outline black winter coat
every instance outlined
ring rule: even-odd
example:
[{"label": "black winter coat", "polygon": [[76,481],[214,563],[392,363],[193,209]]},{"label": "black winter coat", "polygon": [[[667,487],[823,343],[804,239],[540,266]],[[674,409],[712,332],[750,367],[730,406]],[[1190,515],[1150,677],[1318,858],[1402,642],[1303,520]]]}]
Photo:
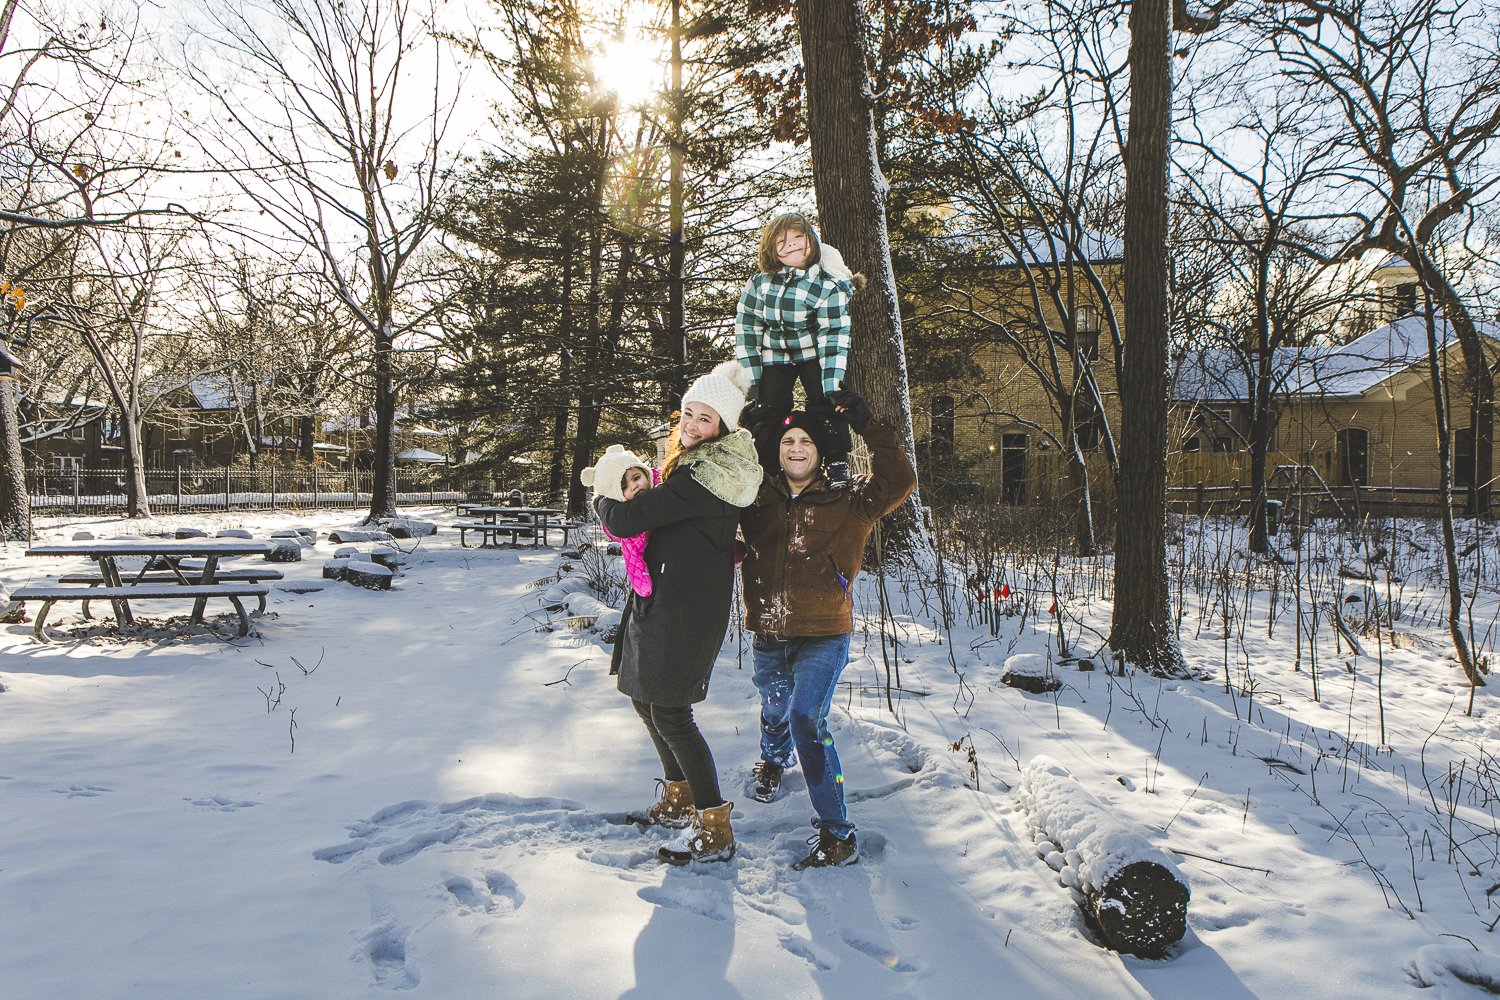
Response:
[{"label": "black winter coat", "polygon": [[[651,532],[644,554],[653,581],[653,594],[645,600],[630,592],[612,659],[612,672],[618,672],[618,689],[633,699],[676,708],[705,700],[711,671],[724,639],[731,612],[733,581],[732,550],[741,509],[716,496],[694,477],[702,471],[680,464],[667,481],[624,502],[599,497],[595,506],[606,529],[621,538]],[[742,460],[759,478],[752,445],[744,444],[750,457]]]}]

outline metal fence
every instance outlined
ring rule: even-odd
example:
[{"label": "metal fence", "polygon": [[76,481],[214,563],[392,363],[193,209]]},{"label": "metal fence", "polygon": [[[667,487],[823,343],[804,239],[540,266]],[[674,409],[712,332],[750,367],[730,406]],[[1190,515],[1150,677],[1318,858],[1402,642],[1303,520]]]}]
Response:
[{"label": "metal fence", "polygon": [[[370,505],[372,473],[266,469],[201,468],[145,471],[147,499],[153,513],[298,508],[361,508]],[[33,468],[27,472],[27,486],[33,514],[119,514],[127,509],[126,476],[122,470]],[[398,468],[396,480],[398,502],[412,504],[442,504],[463,499],[477,484],[423,470],[408,473]]]}]

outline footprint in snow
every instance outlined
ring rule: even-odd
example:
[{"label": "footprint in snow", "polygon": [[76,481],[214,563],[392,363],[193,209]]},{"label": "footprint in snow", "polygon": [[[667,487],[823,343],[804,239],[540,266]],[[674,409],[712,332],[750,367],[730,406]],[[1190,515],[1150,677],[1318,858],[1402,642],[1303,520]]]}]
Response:
[{"label": "footprint in snow", "polygon": [[525,798],[499,792],[452,802],[406,801],[378,811],[368,819],[349,824],[349,840],[313,851],[315,859],[338,865],[369,853],[381,865],[400,865],[431,849],[446,848],[450,850],[495,849],[522,843],[533,849],[577,845],[597,851],[602,845],[633,843],[639,838],[634,829],[612,822],[609,814],[584,810],[577,802],[554,798]]},{"label": "footprint in snow", "polygon": [[69,798],[80,797],[94,797],[112,790],[108,787],[75,784],[64,788],[56,788],[51,790],[55,793],[64,795]]},{"label": "footprint in snow", "polygon": [[894,972],[909,973],[919,971],[920,967],[893,950],[887,945],[872,940],[852,930],[845,930],[842,936],[847,945],[857,951],[873,959]]},{"label": "footprint in snow", "polygon": [[191,798],[184,798],[184,800],[197,807],[219,811],[229,812],[252,807],[259,804],[253,801],[235,801],[222,796],[213,796],[208,798],[197,799]]},{"label": "footprint in snow", "polygon": [[449,876],[444,883],[445,888],[463,912],[481,912],[491,914],[505,914],[515,912],[524,901],[524,897],[515,881],[507,874],[497,871],[484,872],[481,882],[477,883],[463,876]]},{"label": "footprint in snow", "polygon": [[415,988],[420,982],[420,973],[408,963],[407,948],[408,930],[393,916],[392,907],[372,898],[371,917],[374,926],[362,937],[354,958],[369,962],[377,986],[390,990],[403,991]]},{"label": "footprint in snow", "polygon": [[781,946],[789,953],[805,961],[818,971],[829,971],[836,966],[836,959],[825,949],[810,941],[790,935],[783,935],[780,939]]}]

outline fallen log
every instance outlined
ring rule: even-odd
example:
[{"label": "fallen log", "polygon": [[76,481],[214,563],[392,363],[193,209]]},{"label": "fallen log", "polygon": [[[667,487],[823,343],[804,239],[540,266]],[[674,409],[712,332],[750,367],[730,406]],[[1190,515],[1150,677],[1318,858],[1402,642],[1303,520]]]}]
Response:
[{"label": "fallen log", "polygon": [[1021,802],[1028,812],[1038,853],[1058,875],[1060,882],[1076,892],[1085,922],[1109,948],[1145,958],[1160,958],[1185,935],[1190,887],[1166,853],[1150,844],[1143,834],[1114,820],[1105,806],[1083,788],[1059,762],[1039,755],[1026,766],[1019,792]]}]

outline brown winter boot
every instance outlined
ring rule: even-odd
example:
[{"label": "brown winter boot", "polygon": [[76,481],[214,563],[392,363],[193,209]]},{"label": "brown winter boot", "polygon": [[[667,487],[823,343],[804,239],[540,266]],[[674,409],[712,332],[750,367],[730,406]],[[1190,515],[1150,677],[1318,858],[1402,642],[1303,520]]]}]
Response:
[{"label": "brown winter boot", "polygon": [[708,862],[729,860],[735,853],[735,843],[729,818],[734,803],[726,802],[719,806],[696,811],[691,827],[676,836],[658,851],[658,858],[672,865],[684,865],[692,861]]},{"label": "brown winter boot", "polygon": [[692,792],[686,780],[670,782],[657,778],[659,800],[645,810],[638,810],[627,814],[627,821],[644,826],[657,825],[674,829],[688,828],[695,814]]}]

